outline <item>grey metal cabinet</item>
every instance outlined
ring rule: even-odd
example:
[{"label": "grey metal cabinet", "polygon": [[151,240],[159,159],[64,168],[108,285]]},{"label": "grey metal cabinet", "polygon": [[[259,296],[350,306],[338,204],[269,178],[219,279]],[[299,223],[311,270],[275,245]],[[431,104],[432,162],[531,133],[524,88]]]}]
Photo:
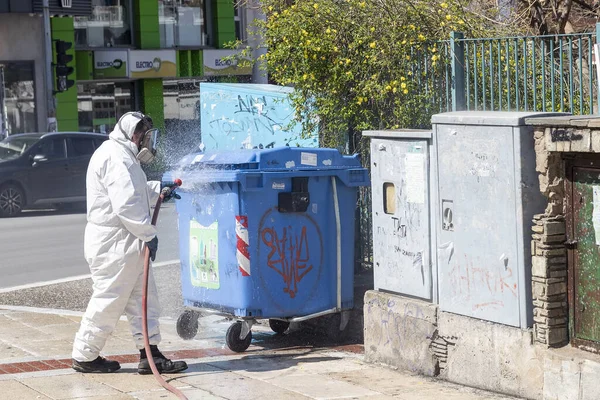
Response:
[{"label": "grey metal cabinet", "polygon": [[545,201],[540,192],[535,167],[534,139],[532,129],[524,125],[525,117],[548,116],[548,113],[500,112],[454,112],[432,116],[435,147],[437,151],[437,190],[434,209],[439,215],[436,232],[439,305],[441,310],[513,326],[528,327],[532,325],[531,304],[531,222],[534,214],[544,212]]},{"label": "grey metal cabinet", "polygon": [[432,131],[369,131],[362,134],[371,137],[371,159],[374,283],[376,289],[405,294],[429,300],[433,298],[433,279],[431,253],[430,180],[429,176],[430,152]]}]

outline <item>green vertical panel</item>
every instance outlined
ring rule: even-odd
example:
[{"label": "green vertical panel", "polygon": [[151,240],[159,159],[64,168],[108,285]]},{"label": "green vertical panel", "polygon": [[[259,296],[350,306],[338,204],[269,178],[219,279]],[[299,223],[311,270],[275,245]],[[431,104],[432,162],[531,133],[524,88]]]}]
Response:
[{"label": "green vertical panel", "polygon": [[200,50],[192,50],[191,53],[191,75],[195,77],[200,77],[204,76],[203,63],[203,52]]},{"label": "green vertical panel", "polygon": [[[77,97],[77,86],[75,85],[66,91],[56,94],[56,114],[58,129],[60,131],[79,131]],[[73,17],[56,17],[51,19],[51,32],[52,40],[61,40],[72,43],[73,47],[66,52],[73,56],[73,60],[69,65],[74,68],[74,73],[68,77],[74,81],[79,75],[77,65],[77,60],[74,48],[75,43]],[[56,52],[53,44],[53,61],[56,62]],[[53,81],[55,82],[55,78],[53,75]]]},{"label": "green vertical panel", "polygon": [[187,50],[180,50],[176,52],[177,54],[178,77],[188,77],[192,76],[192,70],[191,51]]},{"label": "green vertical panel", "polygon": [[76,74],[77,80],[89,80],[93,79],[94,64],[93,63],[93,51],[75,51],[75,58],[77,67],[76,70]]},{"label": "green vertical panel", "polygon": [[577,250],[573,252],[574,260],[573,266],[574,274],[573,278],[577,284],[574,289],[573,310],[570,314],[572,332],[576,339],[582,339],[600,343],[600,293],[598,289],[600,285],[600,253],[598,245],[600,241],[596,216],[594,216],[596,210],[594,204],[600,192],[600,174],[598,169],[578,168],[573,168],[573,198],[570,203],[573,208],[573,237],[577,242]]},{"label": "green vertical panel", "polygon": [[160,37],[158,11],[158,2],[155,0],[134,0],[134,14],[136,38],[136,45],[141,49],[156,49],[160,48]]},{"label": "green vertical panel", "polygon": [[146,79],[141,81],[142,103],[142,112],[143,112],[151,117],[153,121],[154,127],[163,130],[164,128],[164,108],[163,87],[163,83],[162,79]]},{"label": "green vertical panel", "polygon": [[216,42],[214,43],[216,48],[222,48],[225,43],[236,40],[235,33],[234,8],[234,2],[230,0],[214,0],[214,16],[215,34]]}]

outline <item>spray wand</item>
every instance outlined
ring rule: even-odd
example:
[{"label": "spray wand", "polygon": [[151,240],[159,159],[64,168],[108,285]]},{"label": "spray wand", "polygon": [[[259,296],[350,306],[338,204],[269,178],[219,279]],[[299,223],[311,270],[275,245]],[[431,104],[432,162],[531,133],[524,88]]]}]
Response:
[{"label": "spray wand", "polygon": [[[143,289],[142,298],[142,324],[145,350],[148,357],[148,361],[153,374],[157,381],[167,390],[173,393],[183,400],[189,400],[182,392],[165,381],[158,371],[153,358],[149,343],[147,319],[147,304],[148,284],[150,260],[150,250],[146,245],[144,255],[145,259],[144,264]],[[169,182],[166,187],[162,190],[156,203],[155,209],[152,218],[152,225],[156,225],[161,205],[166,197],[172,196],[177,198],[180,197],[173,192],[182,185],[182,181],[176,178],[174,182]]]}]

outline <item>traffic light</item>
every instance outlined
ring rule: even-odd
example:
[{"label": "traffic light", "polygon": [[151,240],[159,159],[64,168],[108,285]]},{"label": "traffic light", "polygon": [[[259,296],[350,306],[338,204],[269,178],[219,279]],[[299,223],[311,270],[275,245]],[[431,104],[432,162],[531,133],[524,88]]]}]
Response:
[{"label": "traffic light", "polygon": [[68,65],[73,60],[73,56],[66,53],[72,46],[72,43],[59,40],[55,40],[56,60],[55,68],[56,82],[56,92],[64,92],[74,85],[75,81],[68,79],[70,75],[74,72],[74,68]]}]

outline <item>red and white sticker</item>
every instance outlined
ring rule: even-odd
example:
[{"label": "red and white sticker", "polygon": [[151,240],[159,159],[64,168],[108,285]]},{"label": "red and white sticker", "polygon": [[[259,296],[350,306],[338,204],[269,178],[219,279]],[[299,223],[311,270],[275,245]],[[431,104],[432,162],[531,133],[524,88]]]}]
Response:
[{"label": "red and white sticker", "polygon": [[242,276],[250,276],[250,263],[248,231],[248,221],[247,216],[236,216],[236,228],[237,248],[236,255],[238,263]]}]

